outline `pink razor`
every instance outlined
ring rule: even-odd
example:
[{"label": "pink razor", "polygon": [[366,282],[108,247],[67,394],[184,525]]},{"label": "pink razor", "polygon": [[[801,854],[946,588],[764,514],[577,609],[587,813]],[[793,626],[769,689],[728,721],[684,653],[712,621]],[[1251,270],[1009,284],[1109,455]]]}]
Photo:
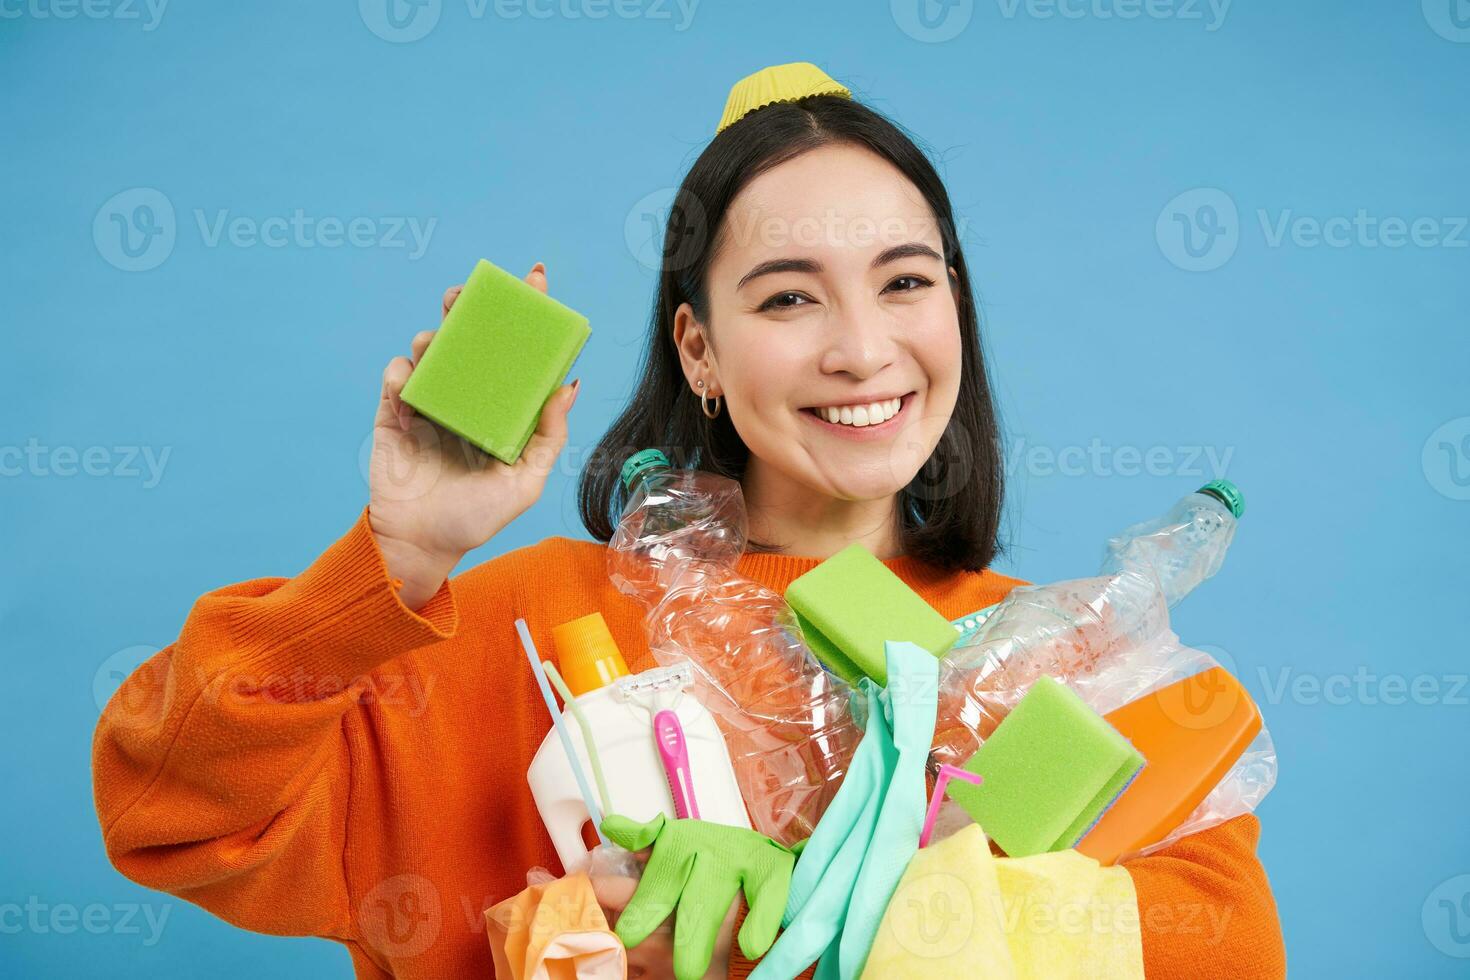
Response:
[{"label": "pink razor", "polygon": [[674,711],[666,709],[656,712],[653,721],[655,740],[667,777],[677,818],[700,818],[694,793],[688,750],[682,725]]},{"label": "pink razor", "polygon": [[936,781],[918,843],[920,849],[927,847],[931,838],[940,808],[944,799],[947,785],[952,778],[957,778],[977,786],[983,782],[983,776],[949,764],[942,764]]}]

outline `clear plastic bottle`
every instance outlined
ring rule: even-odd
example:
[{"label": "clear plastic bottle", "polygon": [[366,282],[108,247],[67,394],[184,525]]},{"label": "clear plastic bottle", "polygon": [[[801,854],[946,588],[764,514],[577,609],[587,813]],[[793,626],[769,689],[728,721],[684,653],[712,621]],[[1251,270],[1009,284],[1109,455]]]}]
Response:
[{"label": "clear plastic bottle", "polygon": [[946,653],[941,670],[939,717],[931,763],[963,764],[1041,675],[1064,679],[1093,709],[1103,714],[1127,702],[1164,677],[1165,667],[1150,660],[1170,632],[1168,609],[1220,568],[1244,508],[1243,496],[1234,485],[1221,479],[1183,497],[1165,515],[1133,525],[1107,542],[1102,576],[1017,588],[986,617],[981,627]]},{"label": "clear plastic bottle", "polygon": [[746,546],[747,526],[742,491],[736,482],[705,471],[672,468],[663,453],[648,448],[628,458],[621,473],[628,500],[609,545],[609,577],[616,587],[648,608],[645,624],[651,651],[661,666],[688,660],[695,667],[696,695],[719,721],[754,828],[787,846],[809,836],[837,789],[861,734],[850,712],[850,688],[823,668],[804,644],[794,616],[782,596],[737,574],[736,565]]},{"label": "clear plastic bottle", "polygon": [[1238,520],[1244,513],[1244,499],[1238,488],[1228,480],[1216,480],[1183,497],[1163,516],[1133,525],[1107,542],[1103,574],[1132,570],[1152,576],[1169,608],[1219,570],[1234,536]]}]

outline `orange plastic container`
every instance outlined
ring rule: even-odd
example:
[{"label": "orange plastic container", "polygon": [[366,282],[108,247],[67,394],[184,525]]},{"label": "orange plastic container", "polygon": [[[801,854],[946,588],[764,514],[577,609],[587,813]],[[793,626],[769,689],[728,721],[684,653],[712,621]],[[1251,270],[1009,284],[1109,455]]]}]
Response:
[{"label": "orange plastic container", "polygon": [[1129,787],[1075,848],[1105,865],[1113,864],[1119,857],[1161,840],[1190,814],[1226,774],[1262,727],[1258,708],[1238,681],[1221,667],[1214,667],[1130,702],[1104,717],[1145,757],[1147,763]]}]

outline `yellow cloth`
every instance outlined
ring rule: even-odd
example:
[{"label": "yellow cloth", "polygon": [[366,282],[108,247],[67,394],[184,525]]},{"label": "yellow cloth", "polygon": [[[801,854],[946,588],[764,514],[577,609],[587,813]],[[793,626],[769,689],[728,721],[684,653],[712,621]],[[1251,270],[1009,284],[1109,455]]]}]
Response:
[{"label": "yellow cloth", "polygon": [[627,972],[626,950],[609,927],[586,873],[579,873],[532,886],[484,912],[497,977],[501,980],[625,980]]},{"label": "yellow cloth", "polygon": [[883,918],[865,967],[862,980],[900,980],[946,976],[981,976],[991,980],[1142,980],[1144,973],[1136,896],[1129,873],[1121,867],[1105,867],[1075,851],[1051,852],[1018,859],[992,857],[981,827],[972,824],[950,837],[915,853]]}]

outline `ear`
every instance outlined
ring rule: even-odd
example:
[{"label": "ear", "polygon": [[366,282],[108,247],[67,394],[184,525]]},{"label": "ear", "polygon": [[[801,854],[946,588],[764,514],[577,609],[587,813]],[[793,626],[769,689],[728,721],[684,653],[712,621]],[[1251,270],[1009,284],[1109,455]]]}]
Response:
[{"label": "ear", "polygon": [[691,304],[684,302],[676,310],[673,327],[673,341],[679,356],[686,379],[693,391],[695,380],[706,379],[707,391],[710,396],[718,395],[717,371],[712,344],[709,337],[707,327],[695,318]]}]

